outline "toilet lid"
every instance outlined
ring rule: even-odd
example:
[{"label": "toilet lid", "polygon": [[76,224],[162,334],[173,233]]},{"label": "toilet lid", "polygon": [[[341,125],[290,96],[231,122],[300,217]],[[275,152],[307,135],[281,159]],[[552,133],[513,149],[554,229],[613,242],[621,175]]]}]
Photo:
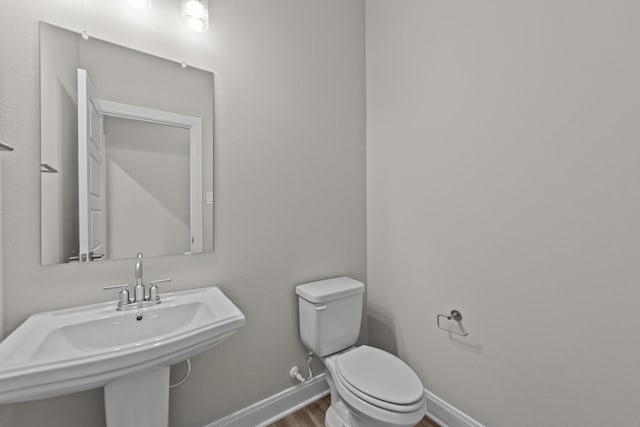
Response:
[{"label": "toilet lid", "polygon": [[383,401],[403,405],[413,404],[421,399],[424,393],[423,385],[418,377],[410,367],[398,358],[382,350],[367,346],[361,346],[338,356],[336,363],[339,373],[351,386],[365,394]]}]

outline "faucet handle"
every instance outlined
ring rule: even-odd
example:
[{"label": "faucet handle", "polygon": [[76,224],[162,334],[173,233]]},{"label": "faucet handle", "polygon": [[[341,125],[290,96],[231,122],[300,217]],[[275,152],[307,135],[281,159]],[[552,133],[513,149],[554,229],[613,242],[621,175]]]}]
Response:
[{"label": "faucet handle", "polygon": [[129,285],[128,283],[123,283],[125,284],[122,284],[106,286],[103,287],[103,290],[116,289],[122,288],[123,289],[128,289]]},{"label": "faucet handle", "polygon": [[129,289],[128,291],[129,283],[123,283],[125,284],[113,285],[103,287],[103,290],[118,289],[122,289],[119,293],[118,304],[118,308],[119,310],[125,305],[130,303],[129,294]]},{"label": "faucet handle", "polygon": [[149,300],[154,302],[156,303],[160,303],[159,289],[157,285],[161,283],[165,283],[170,282],[173,280],[169,278],[164,278],[166,279],[162,279],[154,280],[150,281],[151,286],[149,289]]}]

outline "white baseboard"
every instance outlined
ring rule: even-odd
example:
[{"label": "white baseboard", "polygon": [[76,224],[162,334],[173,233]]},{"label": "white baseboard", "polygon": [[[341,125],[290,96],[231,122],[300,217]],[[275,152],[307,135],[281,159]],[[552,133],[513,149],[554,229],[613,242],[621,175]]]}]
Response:
[{"label": "white baseboard", "polygon": [[[206,425],[205,427],[265,427],[309,404],[329,394],[329,390],[324,373],[315,377],[307,383],[294,386],[238,411]],[[429,391],[425,390],[427,401],[427,416],[432,419],[443,427],[486,427]]]},{"label": "white baseboard", "polygon": [[323,373],[314,377],[309,382],[292,387],[218,420],[206,425],[205,427],[245,427],[250,426],[263,427],[268,425],[329,394],[329,389]]},{"label": "white baseboard", "polygon": [[425,389],[425,393],[427,400],[427,416],[432,419],[443,427],[485,427],[484,425],[475,420],[429,391]]}]

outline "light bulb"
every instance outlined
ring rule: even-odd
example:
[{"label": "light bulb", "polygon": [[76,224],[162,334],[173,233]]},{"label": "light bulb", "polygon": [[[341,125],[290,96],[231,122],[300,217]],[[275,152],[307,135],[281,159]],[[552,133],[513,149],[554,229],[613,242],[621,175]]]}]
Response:
[{"label": "light bulb", "polygon": [[145,9],[147,2],[146,0],[128,0],[128,3],[132,6],[138,9]]},{"label": "light bulb", "polygon": [[204,31],[205,27],[205,21],[201,19],[189,18],[187,23],[188,23],[189,28],[195,31],[200,31],[198,32]]},{"label": "light bulb", "polygon": [[205,14],[205,9],[202,3],[198,0],[189,0],[186,4],[186,11],[187,15],[194,19],[199,20],[203,18]]}]

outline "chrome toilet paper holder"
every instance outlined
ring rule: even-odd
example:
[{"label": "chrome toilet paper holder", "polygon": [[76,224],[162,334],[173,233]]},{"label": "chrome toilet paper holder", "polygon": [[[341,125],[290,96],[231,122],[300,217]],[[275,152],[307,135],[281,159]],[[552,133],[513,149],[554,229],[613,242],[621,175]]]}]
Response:
[{"label": "chrome toilet paper holder", "polygon": [[[452,309],[449,315],[441,314],[437,314],[437,327],[443,330],[459,336],[466,336],[470,334],[465,329],[461,323],[462,317],[462,313],[456,309]],[[460,328],[460,332],[449,328],[442,327],[440,323],[440,318],[445,318],[448,320],[452,320],[458,322]]]}]

